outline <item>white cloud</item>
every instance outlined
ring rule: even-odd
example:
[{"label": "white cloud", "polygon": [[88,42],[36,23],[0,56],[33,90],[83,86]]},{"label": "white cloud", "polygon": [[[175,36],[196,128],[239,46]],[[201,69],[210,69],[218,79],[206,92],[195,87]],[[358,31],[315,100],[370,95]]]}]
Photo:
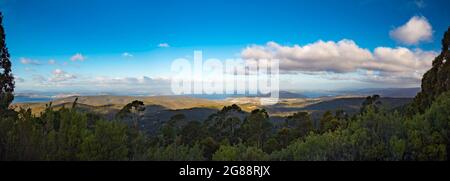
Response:
[{"label": "white cloud", "polygon": [[51,76],[48,80],[51,82],[61,82],[69,80],[76,79],[76,76],[71,74],[67,73],[64,71],[60,69],[55,69],[52,73],[52,78]]},{"label": "white cloud", "polygon": [[[389,82],[408,83],[419,83],[423,75],[431,66],[433,60],[439,53],[432,51],[424,51],[420,49],[416,49],[412,50],[402,47],[393,48],[385,47],[379,47],[374,50],[374,54],[375,60],[371,61],[364,65],[366,69],[370,70],[374,70],[379,74],[375,75],[380,78],[379,82],[385,81]],[[370,76],[367,78],[374,78],[374,76]]]},{"label": "white cloud", "polygon": [[50,78],[40,75],[33,75],[34,86],[53,88],[58,87],[63,87],[75,90],[95,91],[116,92],[124,94],[124,92],[133,94],[138,93],[143,95],[164,94],[170,93],[170,86],[171,84],[170,79],[164,78],[154,78],[145,76],[139,77],[117,77],[99,76],[95,77],[87,76],[80,75],[79,77],[65,72],[59,69],[57,69],[52,72],[52,76]]},{"label": "white cloud", "polygon": [[68,90],[77,90],[85,92],[97,92],[95,93],[103,92],[107,94],[112,93],[121,95],[126,94],[130,95],[134,94],[143,95],[164,95],[171,94],[171,81],[167,78],[156,78],[144,76],[138,77],[119,77],[97,76],[95,77],[83,75],[75,76],[60,70],[54,70],[51,76],[47,77],[42,75],[33,75],[32,80],[34,81],[30,85],[37,88],[60,91],[62,87]]},{"label": "white cloud", "polygon": [[169,85],[170,80],[169,79],[159,78],[153,78],[145,76],[139,77],[115,77],[117,78],[106,77],[98,76],[100,77],[96,77],[91,81],[98,85],[107,86],[127,86],[146,85],[150,86],[150,85],[154,86],[158,85],[165,84]]},{"label": "white cloud", "polygon": [[288,46],[282,46],[274,42],[269,42],[264,46],[255,46],[255,45],[245,48],[241,54],[242,58],[247,59],[258,59],[265,58],[269,59],[271,58],[280,60],[280,70],[284,71],[305,72],[331,72],[338,73],[353,72],[366,60],[373,59],[372,55],[369,50],[358,47],[354,41],[344,39],[338,42],[328,41],[326,42],[321,40],[304,46],[295,45],[290,47]]},{"label": "white cloud", "polygon": [[386,47],[379,47],[374,50],[375,61],[371,61],[368,68],[377,69],[385,72],[394,73],[399,73],[415,71],[421,71],[428,70],[431,66],[432,61],[437,55],[437,53],[432,51],[424,51],[420,49],[411,50],[403,47],[392,48]]},{"label": "white cloud", "polygon": [[390,31],[390,36],[394,39],[401,43],[408,45],[413,45],[417,44],[422,41],[430,41],[432,38],[432,34],[433,32],[432,27],[426,18],[422,16],[414,16],[405,24]]},{"label": "white cloud", "polygon": [[79,53],[77,53],[70,58],[72,62],[73,61],[84,61],[86,57],[85,57],[81,54]]},{"label": "white cloud", "polygon": [[50,59],[48,62],[48,64],[52,65],[56,64],[56,61],[54,59]]},{"label": "white cloud", "polygon": [[122,53],[122,56],[125,57],[133,57],[134,55],[130,53],[126,52]]},{"label": "white cloud", "polygon": [[32,80],[35,84],[37,86],[51,87],[56,86],[70,86],[74,85],[74,84],[77,79],[76,75],[70,74],[60,69],[54,69],[56,70],[52,71],[50,76],[46,76],[38,74],[34,74],[32,77]]},{"label": "white cloud", "polygon": [[167,43],[161,43],[157,45],[159,46],[157,47],[163,48],[167,48],[171,46]]},{"label": "white cloud", "polygon": [[358,80],[369,82],[375,81],[380,82],[385,81],[401,83],[405,81],[412,84],[420,82],[422,76],[431,66],[431,62],[438,53],[433,51],[424,51],[420,49],[411,50],[407,48],[401,47],[392,48],[386,47],[377,47],[373,51],[359,47],[354,41],[345,39],[337,42],[331,41],[319,41],[302,46],[298,45],[290,46],[283,46],[273,42],[269,42],[264,46],[253,45],[243,49],[240,56],[244,59],[280,59],[280,73],[300,73],[313,75],[317,75],[333,79],[337,78],[342,79],[351,74],[358,74]]},{"label": "white cloud", "polygon": [[20,58],[20,62],[23,64],[28,65],[42,65],[38,60],[34,60],[26,58],[22,58],[24,57]]}]

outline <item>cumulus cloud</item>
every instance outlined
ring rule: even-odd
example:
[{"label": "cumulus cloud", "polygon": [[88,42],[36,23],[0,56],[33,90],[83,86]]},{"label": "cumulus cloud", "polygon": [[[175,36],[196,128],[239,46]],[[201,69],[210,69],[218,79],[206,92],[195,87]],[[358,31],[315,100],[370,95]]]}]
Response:
[{"label": "cumulus cloud", "polygon": [[247,47],[241,54],[244,59],[278,59],[281,61],[280,65],[280,69],[286,71],[295,71],[312,72],[323,71],[339,73],[350,72],[355,71],[364,60],[372,59],[372,56],[369,50],[358,47],[354,41],[344,39],[338,42],[328,41],[326,42],[321,40],[304,46],[295,45],[291,47],[287,46],[282,46],[274,42],[269,42],[264,46],[255,46]]},{"label": "cumulus cloud", "polygon": [[134,55],[130,53],[126,52],[122,53],[122,56],[125,57],[133,57]]},{"label": "cumulus cloud", "polygon": [[414,16],[405,24],[390,31],[390,36],[397,41],[406,45],[413,45],[417,44],[422,41],[430,41],[432,38],[432,34],[433,32],[432,27],[426,18],[422,16]]},{"label": "cumulus cloud", "polygon": [[298,45],[288,46],[283,46],[274,42],[268,42],[265,46],[253,45],[246,48],[241,52],[241,57],[246,60],[267,59],[276,59],[280,60],[280,73],[301,73],[314,75],[329,76],[332,80],[338,77],[341,79],[343,75],[358,73],[358,80],[364,81],[377,82],[388,81],[393,83],[396,82],[408,81],[408,83],[415,83],[419,82],[424,72],[431,67],[431,62],[438,53],[433,51],[424,51],[420,49],[416,49],[412,50],[407,48],[401,47],[392,48],[388,47],[378,47],[371,51],[367,49],[359,47],[354,41],[345,39],[337,42],[331,41],[319,41],[302,46]]},{"label": "cumulus cloud", "polygon": [[402,47],[393,48],[385,47],[379,47],[374,50],[374,54],[375,60],[371,61],[364,65],[366,69],[373,70],[374,73],[366,77],[368,80],[383,83],[383,82],[392,83],[412,84],[414,83],[419,84],[424,73],[431,67],[432,61],[439,53],[432,51],[424,51],[420,49],[416,49],[412,50]]},{"label": "cumulus cloud", "polygon": [[24,57],[20,58],[20,62],[23,64],[28,65],[42,65],[38,60],[34,60],[27,58],[22,58]]},{"label": "cumulus cloud", "polygon": [[76,76],[72,74],[70,74],[60,69],[55,69],[52,73],[52,78],[51,76],[48,80],[51,82],[61,82],[69,80],[76,79]]},{"label": "cumulus cloud", "polygon": [[393,73],[402,73],[415,71],[419,71],[423,72],[431,67],[432,60],[437,56],[437,53],[432,51],[424,51],[420,49],[411,50],[403,47],[392,48],[386,47],[377,47],[374,52],[375,61],[371,61],[366,64],[366,68],[370,69],[379,70],[384,72]]},{"label": "cumulus cloud", "polygon": [[159,46],[157,47],[163,48],[167,48],[171,46],[167,43],[161,43],[157,45]]},{"label": "cumulus cloud", "polygon": [[73,61],[84,61],[85,59],[85,55],[84,57],[81,53],[77,53],[71,57],[70,60]]}]

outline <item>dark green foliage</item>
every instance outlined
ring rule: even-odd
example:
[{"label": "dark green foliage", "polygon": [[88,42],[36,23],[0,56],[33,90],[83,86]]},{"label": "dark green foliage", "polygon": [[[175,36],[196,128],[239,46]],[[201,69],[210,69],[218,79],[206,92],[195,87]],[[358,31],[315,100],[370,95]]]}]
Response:
[{"label": "dark green foliage", "polygon": [[250,115],[245,119],[243,124],[242,127],[242,132],[245,136],[244,137],[245,143],[252,146],[256,146],[257,148],[264,149],[264,144],[270,136],[272,127],[268,114],[264,109],[260,110],[261,109],[257,109],[252,111]]},{"label": "dark green foliage", "polygon": [[322,116],[322,118],[320,120],[320,126],[319,131],[323,133],[328,131],[330,130],[334,131],[337,127],[337,120],[336,120],[331,112],[332,111],[326,111]]},{"label": "dark green foliage", "polygon": [[130,103],[129,103],[122,108],[116,115],[116,117],[121,118],[123,118],[134,112],[141,112],[145,110],[144,103],[141,101],[136,100]]},{"label": "dark green foliage", "polygon": [[372,107],[375,108],[375,111],[378,111],[378,109],[381,105],[382,104],[380,100],[379,101],[380,97],[379,95],[372,95],[374,96],[370,96],[366,97],[366,98],[362,104],[360,112],[361,114],[365,112],[370,105]]},{"label": "dark green foliage", "polygon": [[357,117],[355,121],[350,122],[347,128],[338,128],[337,130],[318,134],[309,135],[303,140],[298,140],[290,145],[285,149],[271,153],[272,160],[446,160],[448,153],[448,126],[450,119],[450,92],[440,95],[435,103],[423,114],[418,114],[410,119],[402,116],[396,112],[389,112],[382,110],[376,112],[374,106],[369,106],[363,115]]},{"label": "dark green foliage", "polygon": [[[135,100],[126,105],[116,114],[116,118],[118,119],[125,120],[128,122],[132,122],[133,126],[135,129],[139,129],[139,121],[140,117],[145,109],[145,106],[143,102],[141,101]],[[76,104],[76,100],[75,99],[74,105]]]},{"label": "dark green foliage", "polygon": [[0,13],[0,70],[3,72],[0,72],[0,116],[3,117],[7,116],[11,116],[15,113],[13,111],[9,110],[9,106],[12,102],[14,98],[13,91],[14,93],[14,78],[11,71],[11,66],[10,57],[6,43],[5,31],[3,27],[3,16],[1,12]]},{"label": "dark green foliage", "polygon": [[173,116],[172,116],[170,120],[163,125],[160,132],[161,132],[162,141],[161,144],[166,145],[173,144],[171,143],[176,143],[180,144],[180,133],[182,128],[181,127],[182,123],[181,123],[185,118],[186,117],[182,114],[178,114]]},{"label": "dark green foliage", "polygon": [[[450,121],[450,92],[441,95],[424,114],[418,114],[412,117],[406,117],[396,112],[387,111],[383,109],[376,110],[374,105],[369,105],[364,113],[350,120],[342,117],[340,112],[334,115],[330,112],[325,114],[323,120],[335,120],[341,123],[343,119],[347,126],[324,126],[326,131],[315,132],[309,123],[304,124],[309,118],[308,114],[298,113],[288,118],[286,125],[280,128],[272,127],[264,110],[256,110],[249,114],[240,126],[245,130],[242,143],[232,143],[227,139],[215,140],[204,128],[205,124],[194,121],[180,124],[186,121],[183,115],[174,115],[161,132],[163,136],[157,137],[148,136],[120,121],[107,121],[100,119],[94,119],[88,122],[88,115],[72,109],[63,108],[56,111],[49,105],[45,111],[38,117],[32,115],[30,110],[20,110],[17,117],[0,118],[0,159],[5,160],[238,160],[381,160],[447,160],[449,143],[448,138],[448,125]],[[305,125],[310,131],[306,134],[299,134],[295,132]],[[333,121],[325,121],[326,125]]]},{"label": "dark green foliage", "polygon": [[181,142],[182,144],[191,145],[191,146],[195,143],[199,142],[207,134],[203,128],[200,122],[196,121],[190,121],[181,129],[180,134],[181,138]]},{"label": "dark green foliage", "polygon": [[301,137],[306,136],[309,132],[314,130],[313,125],[313,123],[310,114],[307,112],[297,112],[299,113],[295,113],[291,116],[288,116],[286,120],[287,124],[287,126],[292,128],[293,129],[292,132],[294,137]]},{"label": "dark green foliage", "polygon": [[411,160],[444,160],[449,158],[449,140],[450,108],[450,91],[449,91],[436,98],[435,102],[431,106],[424,114],[414,116],[411,121],[406,122],[407,134],[408,138],[407,144],[410,149],[405,154],[405,158]]},{"label": "dark green foliage", "polygon": [[221,112],[225,112],[232,111],[232,110],[235,111],[243,113],[241,112],[243,112],[241,108],[237,105],[235,104],[230,105],[232,106],[226,106],[222,108]]},{"label": "dark green foliage", "polygon": [[[282,137],[280,138],[272,137],[270,138],[269,138],[265,145],[264,150],[266,153],[270,154],[275,151],[285,147],[287,146],[290,140],[289,138]],[[287,133],[286,135],[288,135]],[[282,142],[279,142],[280,141]]]},{"label": "dark green foliage", "polygon": [[234,104],[231,106],[226,106],[221,110],[214,114],[210,115],[208,119],[204,121],[205,127],[210,135],[216,140],[221,141],[225,139],[234,144],[236,144],[242,141],[240,133],[241,131],[242,122],[240,118],[244,113],[240,107]]},{"label": "dark green foliage", "polygon": [[207,160],[211,160],[214,153],[219,149],[220,145],[220,144],[215,141],[212,137],[207,137],[202,140],[201,140],[200,144],[202,145],[203,149],[203,155]]},{"label": "dark green foliage", "polygon": [[128,150],[128,159],[131,160],[137,160],[141,161],[142,160],[146,160],[147,149],[149,145],[149,141],[146,135],[142,132],[135,129],[127,129],[127,142],[126,142]]},{"label": "dark green foliage", "polygon": [[146,149],[141,147],[146,145],[145,137],[140,133],[130,134],[135,129],[130,129],[126,124],[115,121],[109,121],[98,119],[94,120],[88,125],[88,115],[78,112],[74,109],[63,108],[57,111],[53,111],[50,104],[44,112],[38,117],[31,114],[31,110],[20,110],[17,114],[17,118],[0,118],[0,128],[1,141],[0,158],[3,160],[130,160],[137,158],[145,159],[140,154],[145,155]]},{"label": "dark green foliage", "polygon": [[349,119],[349,115],[343,110],[336,110],[335,114],[335,118],[339,121],[344,122],[348,120]]},{"label": "dark green foliage", "polygon": [[88,132],[83,135],[83,139],[81,142],[80,148],[78,156],[81,160],[128,160],[128,155],[126,125],[114,122],[99,121],[96,124],[93,132]]},{"label": "dark green foliage", "polygon": [[433,62],[431,69],[424,74],[422,81],[421,92],[417,94],[410,108],[409,114],[412,115],[417,112],[424,113],[428,107],[429,108],[433,101],[442,93],[450,90],[450,81],[449,77],[450,73],[450,61],[448,61],[450,58],[450,52],[449,48],[450,42],[450,26],[442,39],[442,52],[437,56]]},{"label": "dark green foliage", "polygon": [[275,128],[269,123],[267,113],[263,110],[255,110],[246,117],[243,123],[236,123],[242,135],[243,141],[238,143],[231,142],[226,138],[218,140],[204,128],[209,124],[195,121],[186,122],[185,115],[175,115],[163,126],[160,137],[149,136],[120,121],[107,121],[89,116],[74,109],[63,108],[56,111],[52,109],[50,103],[40,116],[33,116],[30,110],[20,110],[17,117],[8,117],[0,119],[0,160],[236,160],[375,160],[446,160],[448,156],[449,138],[448,125],[450,121],[450,92],[443,94],[436,99],[430,108],[422,114],[417,114],[411,117],[406,117],[397,112],[387,111],[372,104],[367,105],[366,110],[361,114],[349,120],[340,110],[334,115],[330,112],[325,113],[322,118],[321,131],[315,131],[312,127],[310,118],[308,113],[300,112],[286,118],[286,124],[280,128]]},{"label": "dark green foliage", "polygon": [[[323,114],[321,119],[320,120],[320,125],[319,132],[323,133],[329,131],[333,131],[337,129],[339,127],[345,126],[349,118],[348,117],[345,112],[344,112],[341,110],[337,110],[334,116],[331,111],[327,111]],[[366,109],[369,107],[370,107],[377,111],[377,110],[381,109],[377,106],[379,105],[366,105],[364,109]]]},{"label": "dark green foliage", "polygon": [[[276,139],[272,139],[272,142],[276,142],[276,144],[272,143],[270,144],[273,146],[278,146],[282,148],[287,146],[294,138],[297,138],[292,128],[289,128],[286,127],[279,129],[276,135]],[[269,140],[268,143],[270,143]]]}]

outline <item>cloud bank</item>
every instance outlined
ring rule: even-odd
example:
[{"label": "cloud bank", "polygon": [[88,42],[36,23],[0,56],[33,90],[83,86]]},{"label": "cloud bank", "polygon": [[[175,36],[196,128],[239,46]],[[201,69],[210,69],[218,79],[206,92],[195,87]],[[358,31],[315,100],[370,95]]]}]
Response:
[{"label": "cloud bank", "polygon": [[60,69],[55,69],[52,73],[52,77],[49,78],[49,81],[52,82],[62,82],[78,78],[75,75],[71,74],[68,73]]},{"label": "cloud bank", "polygon": [[358,74],[359,80],[369,82],[373,82],[408,83],[412,84],[420,82],[422,76],[431,66],[431,62],[438,53],[433,51],[426,51],[419,49],[410,49],[403,47],[397,47],[393,48],[387,47],[377,47],[372,51],[368,49],[362,48],[351,40],[345,39],[337,42],[320,40],[310,44],[302,45],[284,46],[274,42],[269,42],[264,45],[251,45],[242,50],[241,57],[248,60],[255,59],[280,59],[280,72],[286,74],[293,74],[298,73],[313,74],[330,75],[330,78],[345,77],[340,75]]}]

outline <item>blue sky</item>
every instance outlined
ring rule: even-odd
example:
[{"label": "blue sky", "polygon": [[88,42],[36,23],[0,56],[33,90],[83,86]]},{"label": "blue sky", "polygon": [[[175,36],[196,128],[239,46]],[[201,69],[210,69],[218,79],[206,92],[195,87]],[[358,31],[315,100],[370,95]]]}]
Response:
[{"label": "blue sky", "polygon": [[[4,25],[7,35],[7,45],[12,57],[14,74],[18,77],[17,91],[32,90],[60,90],[69,91],[121,89],[116,80],[126,80],[145,76],[157,81],[170,76],[170,65],[173,60],[181,57],[190,58],[195,50],[202,50],[205,57],[224,59],[241,57],[244,49],[270,49],[269,42],[275,42],[281,50],[300,46],[315,45],[319,40],[337,44],[342,40],[350,40],[359,48],[369,51],[374,57],[372,61],[387,61],[382,65],[345,68],[345,72],[328,68],[304,67],[282,76],[281,89],[341,89],[359,87],[368,87],[417,86],[419,81],[415,80],[401,86],[396,81],[404,82],[404,77],[394,77],[408,70],[392,72],[392,66],[398,66],[395,57],[392,53],[400,53],[407,50],[413,56],[418,56],[417,61],[435,54],[440,50],[440,38],[450,24],[450,12],[444,8],[450,7],[450,2],[445,0],[352,0],[330,1],[244,0],[194,0],[190,1],[180,0],[150,1],[129,0],[125,1],[89,0],[68,1],[52,0],[0,0],[0,9],[4,15]],[[419,32],[417,36],[408,38],[404,33],[410,31],[394,31],[410,22],[415,16],[418,27],[424,22],[432,28]],[[96,88],[92,80],[98,80],[113,84],[102,88]],[[375,81],[366,77],[368,73],[377,73],[378,77]],[[336,44],[338,52],[346,52],[344,41],[342,46]],[[312,59],[295,58],[291,61],[317,61]],[[388,51],[374,51],[380,47],[389,47]],[[301,49],[293,49],[292,54],[303,53]],[[430,67],[419,67],[424,70]],[[329,44],[324,46],[336,46]],[[395,58],[389,59],[389,55]]]}]

